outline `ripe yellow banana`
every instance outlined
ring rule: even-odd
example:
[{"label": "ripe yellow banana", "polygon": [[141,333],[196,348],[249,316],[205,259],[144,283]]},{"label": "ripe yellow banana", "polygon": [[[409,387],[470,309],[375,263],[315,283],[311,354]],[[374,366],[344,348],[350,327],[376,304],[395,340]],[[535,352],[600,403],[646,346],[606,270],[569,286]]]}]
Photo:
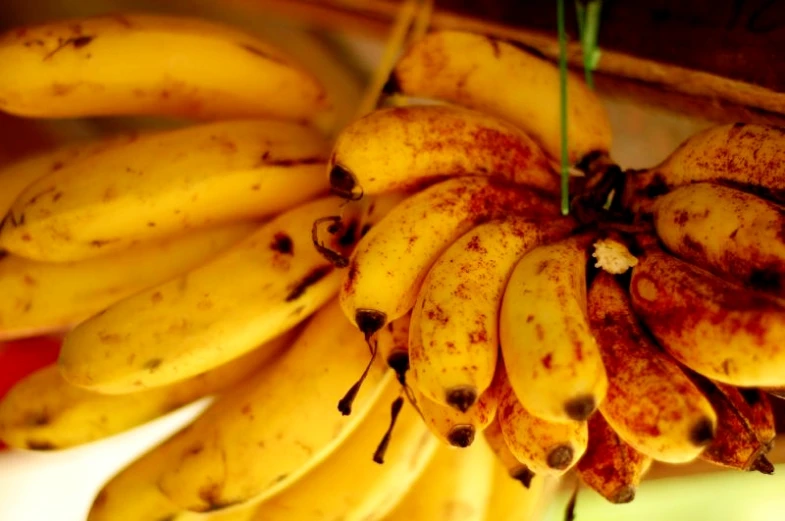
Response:
[{"label": "ripe yellow banana", "polygon": [[785,130],[779,127],[755,124],[738,123],[712,127],[696,134],[684,142],[660,165],[628,175],[622,200],[627,207],[637,212],[649,211],[652,198],[665,193],[678,186],[703,181],[713,181],[758,194],[780,203],[785,203]]},{"label": "ripe yellow banana", "polygon": [[507,377],[503,376],[499,381],[498,393],[499,399],[498,418],[504,438],[511,452],[536,475],[549,476],[560,476],[572,468],[585,452],[588,441],[588,427],[585,421],[572,421],[552,422],[538,418],[525,409],[513,390]]},{"label": "ripe yellow banana", "polygon": [[442,446],[437,449],[436,455],[420,477],[413,485],[402,501],[389,516],[385,517],[385,521],[484,521],[490,500],[494,470],[493,454],[485,444],[478,444],[468,449],[458,450]]},{"label": "ripe yellow banana", "polygon": [[528,488],[524,488],[517,482],[509,477],[506,467],[497,462],[494,468],[492,492],[485,521],[538,521],[542,520],[557,491],[559,480],[549,476],[536,476]]},{"label": "ripe yellow banana", "polygon": [[187,511],[180,512],[171,518],[165,518],[169,521],[251,521],[255,520],[257,507],[255,504],[247,504],[225,510],[220,510],[206,514]]},{"label": "ripe yellow banana", "polygon": [[581,421],[587,419],[604,398],[607,388],[607,379],[598,346],[589,328],[586,307],[586,266],[591,235],[582,235],[536,247],[525,254],[514,268],[504,293],[500,317],[500,332],[501,348],[510,382],[523,406],[533,415],[549,421]]},{"label": "ripe yellow banana", "polygon": [[151,420],[204,396],[221,392],[257,372],[262,365],[292,343],[293,334],[285,334],[252,351],[210,371],[171,385],[136,393],[120,395],[103,395],[72,386],[63,380],[56,366],[50,366],[36,372],[19,382],[0,402],[0,438],[10,446],[38,450],[62,449],[98,440]]},{"label": "ripe yellow banana", "polygon": [[0,259],[0,285],[3,289],[3,296],[0,300],[0,340],[4,340],[62,330],[77,324],[113,304],[141,290],[167,281],[182,273],[196,268],[232,246],[259,226],[249,222],[222,225],[193,231],[165,239],[161,239],[128,251],[111,254],[93,259],[64,263],[45,263],[10,255]]},{"label": "ripe yellow banana", "polygon": [[23,257],[46,261],[72,261],[122,250],[143,241],[167,236],[186,229],[224,222],[272,215],[313,198],[327,189],[323,174],[327,151],[326,141],[317,131],[298,124],[265,120],[244,120],[213,123],[142,135],[132,142],[121,142],[83,159],[74,161],[36,181],[19,195],[3,222],[0,246]]},{"label": "ripe yellow banana", "polygon": [[357,397],[353,416],[342,416],[333,405],[367,364],[367,347],[362,337],[344,317],[336,299],[316,313],[292,347],[255,377],[221,396],[188,428],[179,433],[157,449],[168,454],[167,465],[160,469],[159,488],[180,508],[196,511],[211,511],[251,500],[262,501],[293,485],[325,459],[355,431],[374,406],[386,409],[389,402],[377,403],[383,390],[391,386],[395,376],[379,360],[369,371],[365,388]]},{"label": "ripe yellow banana", "polygon": [[368,337],[389,322],[406,314],[413,306],[422,281],[431,265],[448,246],[479,222],[511,214],[520,214],[526,216],[556,216],[559,210],[553,201],[542,198],[528,189],[481,177],[462,177],[444,181],[413,195],[397,206],[362,238],[354,251],[340,291],[341,304],[347,316]]},{"label": "ripe yellow banana", "polygon": [[593,280],[588,296],[588,310],[592,332],[599,344],[609,383],[606,399],[600,404],[600,410],[607,421],[623,440],[639,451],[658,460],[673,463],[682,463],[695,459],[710,441],[717,426],[717,416],[708,400],[684,373],[678,363],[660,349],[642,328],[633,311],[629,296],[612,275],[601,271]]},{"label": "ripe yellow banana", "polygon": [[505,441],[497,413],[494,417],[492,421],[483,432],[484,439],[495,455],[498,462],[507,472],[508,477],[519,482],[526,488],[530,488],[533,478],[535,477],[533,472],[516,458]]},{"label": "ripe yellow banana", "polygon": [[622,440],[606,421],[601,414],[596,413],[588,420],[589,428],[589,443],[586,452],[576,466],[576,471],[582,481],[612,503],[618,504],[631,502],[635,497],[636,492],[643,476],[652,462],[652,458],[637,451]]},{"label": "ripe yellow banana", "polygon": [[[396,66],[386,88],[388,93],[400,93],[415,97],[435,98],[482,111],[509,120],[537,139],[550,156],[559,159],[561,150],[560,111],[560,77],[558,67],[521,45],[491,36],[451,30],[433,31],[406,50]],[[576,164],[589,154],[608,153],[611,145],[611,131],[608,117],[598,96],[583,83],[580,77],[571,73],[568,77],[567,88],[568,153],[571,163]]]},{"label": "ripe yellow banana", "polygon": [[554,193],[559,191],[559,178],[551,168],[547,157],[537,143],[519,129],[508,123],[483,113],[450,106],[425,105],[381,109],[355,121],[342,130],[335,143],[329,165],[329,178],[333,192],[344,197],[353,198],[390,191],[412,189],[447,176],[470,175],[496,176]]},{"label": "ripe yellow banana", "polygon": [[658,198],[653,205],[654,226],[657,234],[669,251],[688,262],[713,272],[721,277],[733,279],[757,289],[771,292],[782,298],[785,294],[785,209],[758,196],[713,183],[696,183],[676,188],[671,192]]},{"label": "ripe yellow banana", "polygon": [[14,29],[0,36],[0,109],[15,114],[39,117],[74,117],[148,114],[197,118],[228,119],[240,117],[269,117],[299,121],[309,119],[328,107],[325,91],[314,77],[277,48],[249,34],[214,22],[189,18],[157,15],[123,14],[60,21]]},{"label": "ripe yellow banana", "polygon": [[[340,273],[323,259],[313,246],[311,232],[314,221],[325,215],[338,215],[341,198],[329,197],[296,207],[263,225],[245,240],[214,260],[161,285],[150,288],[115,304],[102,313],[80,324],[66,336],[59,362],[64,376],[70,383],[100,392],[121,393],[168,384],[202,372],[234,358],[296,325],[331,298],[340,286]],[[356,237],[346,234],[329,238],[331,250],[342,251],[352,244]]]},{"label": "ripe yellow banana", "polygon": [[512,216],[504,220],[481,224],[462,236],[441,255],[427,274],[418,295],[416,306],[420,311],[414,315],[412,329],[417,335],[410,343],[410,360],[413,379],[420,390],[431,400],[465,411],[490,387],[496,367],[499,341],[498,328],[498,316],[506,284],[515,263],[526,251],[540,244],[564,238],[576,226],[571,218],[555,218],[549,221],[534,221]]},{"label": "ripe yellow banana", "polygon": [[649,248],[641,257],[633,270],[630,291],[635,311],[661,345],[682,363],[699,373],[718,381],[742,387],[775,387],[785,385],[785,306],[762,294],[722,279],[654,248]]}]

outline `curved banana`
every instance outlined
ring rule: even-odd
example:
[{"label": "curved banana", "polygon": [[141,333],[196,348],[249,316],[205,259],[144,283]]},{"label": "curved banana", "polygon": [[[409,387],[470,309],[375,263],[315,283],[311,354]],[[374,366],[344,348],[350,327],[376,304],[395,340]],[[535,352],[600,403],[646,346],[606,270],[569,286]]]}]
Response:
[{"label": "curved banana", "polygon": [[604,398],[607,388],[607,378],[598,346],[589,328],[586,310],[586,267],[592,235],[580,235],[549,244],[536,247],[525,254],[514,268],[504,293],[499,321],[501,348],[509,380],[523,406],[533,415],[548,421],[581,421],[587,419]]},{"label": "curved banana", "polygon": [[[558,68],[552,63],[519,44],[492,36],[452,30],[439,30],[426,35],[406,50],[393,71],[386,89],[388,93],[400,93],[414,97],[436,98],[479,110],[509,120],[534,137],[551,157],[559,159],[561,148],[560,113],[560,77]],[[591,154],[605,154],[610,150],[612,138],[609,119],[598,96],[584,84],[579,76],[569,73],[567,84],[568,151],[570,163],[575,164]]]},{"label": "curved banana", "polygon": [[487,428],[483,431],[483,435],[486,442],[495,455],[498,462],[507,471],[508,477],[519,482],[526,488],[530,488],[533,478],[535,477],[533,472],[516,458],[505,441],[497,413]]},{"label": "curved banana", "polygon": [[[355,431],[373,407],[387,408],[387,402],[377,403],[382,392],[390,386],[394,378],[381,361],[369,369],[365,391],[358,395],[353,416],[343,416],[332,406],[367,363],[367,347],[362,337],[343,316],[336,300],[315,314],[292,346],[277,360],[267,366],[254,378],[222,395],[187,429],[177,434],[157,449],[168,454],[167,466],[160,468],[159,488],[180,508],[201,512],[224,508],[251,500],[262,501],[295,484],[332,453]],[[335,346],[340,346],[340,355],[336,354]],[[334,363],[338,355],[341,363]]]},{"label": "curved banana", "polygon": [[419,336],[410,343],[410,360],[413,379],[422,393],[432,400],[464,411],[490,387],[496,367],[499,341],[498,328],[498,316],[506,284],[515,263],[525,252],[540,244],[564,238],[577,226],[572,219],[558,217],[548,221],[534,221],[512,216],[502,220],[481,224],[462,236],[439,257],[426,276],[418,295],[416,305],[421,311],[414,315],[412,329]]},{"label": "curved banana", "polygon": [[0,301],[0,340],[4,340],[66,329],[105,309],[109,306],[141,290],[167,281],[182,273],[197,268],[250,234],[258,225],[248,222],[221,225],[193,231],[157,241],[126,251],[86,260],[67,263],[45,263],[10,255],[0,259],[0,286],[4,289]]},{"label": "curved banana", "polygon": [[259,371],[260,367],[290,344],[294,335],[285,334],[244,355],[202,374],[180,382],[142,392],[120,395],[103,395],[72,386],[63,380],[56,366],[49,366],[20,381],[0,402],[0,438],[10,446],[35,450],[63,449],[101,439],[151,420],[202,397],[225,390]]},{"label": "curved banana", "polygon": [[268,117],[298,121],[310,119],[328,108],[325,91],[313,76],[275,47],[249,34],[218,23],[190,18],[158,15],[124,14],[58,21],[14,29],[0,36],[0,110],[20,115],[39,117],[80,117],[110,115],[153,115],[218,119],[245,117]]},{"label": "curved banana", "polygon": [[362,238],[352,254],[349,267],[340,290],[341,303],[347,316],[368,337],[389,322],[403,316],[413,307],[419,289],[428,269],[447,247],[479,222],[511,214],[530,216],[554,216],[559,213],[556,204],[523,187],[505,184],[484,177],[462,177],[444,181],[413,195],[397,206]]},{"label": "curved banana", "polygon": [[553,193],[559,191],[559,179],[550,166],[549,160],[537,143],[519,129],[508,123],[483,113],[450,106],[417,105],[377,110],[355,121],[342,130],[336,140],[328,167],[330,183],[333,192],[344,197],[353,198],[391,191],[412,189],[448,176],[467,175],[495,176]]},{"label": "curved banana", "polygon": [[605,400],[600,404],[600,410],[607,421],[623,440],[639,451],[658,460],[673,463],[683,463],[695,459],[710,441],[717,426],[717,416],[709,401],[690,380],[676,362],[659,348],[643,329],[634,314],[629,296],[612,275],[601,271],[593,281],[588,294],[588,308],[591,330],[598,342],[608,377],[609,386]]},{"label": "curved banana", "polygon": [[543,519],[556,494],[560,480],[549,476],[536,476],[532,481],[529,487],[525,488],[509,477],[506,467],[497,462],[494,469],[492,492],[485,521],[539,521]]},{"label": "curved banana", "polygon": [[651,198],[664,194],[676,187],[696,182],[711,181],[731,186],[763,196],[781,204],[785,202],[785,129],[775,126],[741,123],[711,127],[696,134],[684,142],[661,164],[649,169],[630,173],[627,177],[622,199],[624,205],[636,212],[644,213],[650,210]]},{"label": "curved banana", "polygon": [[[340,284],[340,273],[324,260],[313,246],[311,233],[313,222],[319,217],[338,214],[342,199],[329,197],[296,207],[263,225],[245,240],[209,263],[167,282],[136,294],[113,305],[102,313],[80,324],[65,337],[59,363],[64,378],[72,384],[100,392],[123,393],[168,384],[208,370],[241,354],[291,328],[325,303],[334,295]],[[343,251],[357,238],[346,233],[342,237],[329,236],[331,250]]]},{"label": "curved banana", "polygon": [[676,188],[671,192],[656,199],[653,204],[653,221],[657,235],[670,252],[690,263],[713,272],[722,277],[738,281],[753,288],[774,293],[780,297],[785,297],[785,237],[782,232],[785,227],[785,208],[745,192],[713,183],[696,183]]},{"label": "curved banana", "polygon": [[785,385],[785,306],[761,294],[722,279],[656,249],[649,249],[641,257],[633,270],[630,291],[635,311],[661,345],[683,364],[697,372],[718,381],[741,387],[775,387]]},{"label": "curved banana", "polygon": [[323,172],[327,151],[326,141],[317,131],[298,124],[263,120],[212,123],[143,135],[131,142],[120,142],[82,159],[73,161],[30,185],[19,195],[3,222],[0,245],[13,253],[32,259],[57,262],[77,260],[126,249],[143,241],[167,236],[187,229],[229,221],[269,216],[311,199],[327,190]]}]

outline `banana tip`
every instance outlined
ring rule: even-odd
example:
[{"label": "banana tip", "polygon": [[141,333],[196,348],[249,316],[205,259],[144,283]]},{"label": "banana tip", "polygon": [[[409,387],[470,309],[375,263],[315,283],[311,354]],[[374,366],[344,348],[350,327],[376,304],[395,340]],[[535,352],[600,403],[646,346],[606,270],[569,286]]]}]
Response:
[{"label": "banana tip", "polygon": [[329,181],[332,192],[336,195],[345,199],[358,200],[362,198],[363,192],[354,175],[347,169],[339,165],[334,165],[329,172]]},{"label": "banana tip", "polygon": [[612,503],[617,504],[621,504],[628,503],[634,500],[636,493],[636,488],[631,485],[625,485],[620,488],[616,491],[608,498]]},{"label": "banana tip", "polygon": [[713,440],[715,435],[713,422],[707,418],[703,418],[694,424],[690,432],[690,439],[693,444],[698,447],[707,445]]},{"label": "banana tip", "polygon": [[596,401],[592,395],[582,395],[569,400],[564,404],[564,410],[568,417],[576,421],[586,421],[596,409]]},{"label": "banana tip", "polygon": [[446,400],[447,404],[461,412],[465,413],[476,401],[478,394],[476,389],[472,386],[459,386],[451,389],[446,392]]},{"label": "banana tip", "polygon": [[548,466],[556,470],[566,470],[572,464],[574,456],[574,452],[572,447],[568,445],[559,445],[548,454],[547,461]]},{"label": "banana tip", "polygon": [[475,437],[476,431],[475,427],[472,425],[456,425],[450,429],[448,436],[448,440],[450,444],[456,447],[465,448],[469,447],[473,442]]}]

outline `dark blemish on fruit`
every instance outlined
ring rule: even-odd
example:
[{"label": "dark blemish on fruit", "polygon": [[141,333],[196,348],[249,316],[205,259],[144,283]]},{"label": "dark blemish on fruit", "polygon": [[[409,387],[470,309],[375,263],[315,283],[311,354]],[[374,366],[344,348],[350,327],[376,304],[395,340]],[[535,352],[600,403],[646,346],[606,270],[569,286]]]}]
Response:
[{"label": "dark blemish on fruit", "polygon": [[71,44],[75,49],[79,49],[84,47],[93,41],[95,37],[93,36],[80,36],[71,40]]},{"label": "dark blemish on fruit", "polygon": [[493,53],[495,58],[499,59],[501,52],[499,42],[496,38],[490,36],[486,36],[487,41],[491,45]]},{"label": "dark blemish on fruit", "polygon": [[50,59],[56,54],[71,44],[76,50],[82,48],[86,46],[94,40],[95,36],[82,35],[72,38],[61,40],[56,48],[43,57],[43,61],[46,61]]},{"label": "dark blemish on fruit", "polygon": [[278,58],[273,56],[268,53],[248,44],[239,44],[240,47],[253,54],[267,60],[285,65],[285,62]]},{"label": "dark blemish on fruit", "polygon": [[9,254],[7,250],[4,250],[0,249],[0,260],[1,260],[7,257]]},{"label": "dark blemish on fruit", "polygon": [[38,451],[48,451],[55,450],[57,447],[53,444],[51,442],[38,440],[29,439],[25,442],[28,449]]},{"label": "dark blemish on fruit", "polygon": [[56,187],[50,187],[43,190],[35,195],[29,199],[27,205],[31,205],[36,203],[41,197],[47,194],[52,193],[56,191]]},{"label": "dark blemish on fruit", "polygon": [[53,194],[52,198],[52,202],[56,202],[60,200],[60,199],[63,195],[63,192],[57,192]]},{"label": "dark blemish on fruit", "polygon": [[309,287],[317,283],[332,272],[334,270],[334,266],[330,265],[322,265],[313,269],[291,288],[290,293],[284,298],[287,303],[295,300],[302,296]]},{"label": "dark blemish on fruit", "polygon": [[459,411],[465,413],[476,401],[478,397],[477,389],[471,386],[459,386],[446,391],[446,400],[447,404]]},{"label": "dark blemish on fruit", "polygon": [[391,405],[391,419],[390,424],[382,439],[374,453],[373,457],[373,461],[379,464],[384,464],[384,456],[391,440],[391,436],[399,414],[404,404],[404,400],[402,397],[398,397]]},{"label": "dark blemish on fruit", "polygon": [[44,411],[37,411],[27,415],[24,420],[25,425],[32,426],[45,426],[50,424],[51,420],[50,416]]},{"label": "dark blemish on fruit", "polygon": [[546,370],[550,370],[551,369],[552,359],[552,353],[548,353],[548,354],[544,356],[541,360],[541,362],[543,366]]},{"label": "dark blemish on fruit", "polygon": [[51,171],[54,172],[59,170],[63,168],[64,167],[64,163],[61,161],[56,161],[56,162],[52,164]]},{"label": "dark blemish on fruit", "polygon": [[775,269],[765,268],[758,268],[751,271],[749,278],[749,282],[752,287],[756,289],[771,291],[780,291],[782,288],[782,279],[780,274]]},{"label": "dark blemish on fruit", "polygon": [[259,183],[252,185],[251,188],[254,191],[259,191],[261,187]]},{"label": "dark blemish on fruit", "polygon": [[305,165],[323,164],[326,160],[322,157],[308,157],[310,158],[294,159],[284,159],[268,161],[263,164],[270,166],[276,166],[287,167]]},{"label": "dark blemish on fruit", "polygon": [[155,227],[156,225],[156,223],[151,221],[152,222],[148,222],[147,225],[149,227]]},{"label": "dark blemish on fruit", "polygon": [[704,446],[710,443],[714,438],[715,435],[713,423],[707,418],[703,418],[695,423],[695,424],[690,431],[690,440],[696,447]]},{"label": "dark blemish on fruit", "polygon": [[547,457],[547,463],[549,467],[558,470],[563,470],[568,468],[572,462],[574,457],[574,452],[571,446],[567,445],[560,445],[550,452]]},{"label": "dark blemish on fruit", "polygon": [[151,302],[153,303],[157,303],[161,301],[162,299],[162,293],[159,291],[155,291],[151,296]]},{"label": "dark blemish on fruit", "polygon": [[108,244],[114,243],[120,241],[119,237],[116,239],[98,239],[91,241],[90,241],[89,245],[95,247],[100,248]]},{"label": "dark blemish on fruit", "polygon": [[279,232],[274,235],[273,241],[271,244],[271,249],[285,255],[293,255],[294,246],[292,240],[290,236],[283,232]]},{"label": "dark blemish on fruit", "polygon": [[161,358],[155,358],[147,361],[143,366],[143,368],[148,370],[151,372],[153,372],[159,368],[163,361]]},{"label": "dark blemish on fruit", "polygon": [[186,451],[186,454],[191,455],[197,455],[201,453],[204,449],[204,445],[200,443],[192,447]]},{"label": "dark blemish on fruit", "polygon": [[584,395],[571,399],[565,403],[564,410],[568,417],[577,421],[584,421],[589,418],[596,408],[596,402],[593,396],[589,395]]},{"label": "dark blemish on fruit", "polygon": [[689,219],[689,212],[685,211],[686,210],[681,210],[676,213],[674,217],[674,223],[679,226],[684,226],[682,225],[686,224]]},{"label": "dark blemish on fruit", "polygon": [[738,388],[739,393],[747,404],[752,407],[756,405],[762,401],[762,398],[759,389],[743,388]]},{"label": "dark blemish on fruit", "polygon": [[329,177],[329,181],[332,193],[345,199],[354,200],[358,200],[362,198],[363,194],[363,190],[359,185],[355,176],[348,170],[340,165],[336,165],[330,170]]}]

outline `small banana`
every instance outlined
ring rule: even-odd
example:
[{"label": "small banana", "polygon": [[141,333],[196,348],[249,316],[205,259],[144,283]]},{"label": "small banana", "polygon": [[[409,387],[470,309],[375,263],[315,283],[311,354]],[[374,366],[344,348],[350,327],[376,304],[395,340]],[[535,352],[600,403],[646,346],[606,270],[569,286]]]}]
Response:
[{"label": "small banana", "polygon": [[[388,93],[400,93],[414,97],[435,98],[482,111],[509,120],[534,137],[551,157],[559,158],[561,153],[560,104],[560,76],[558,68],[535,51],[514,42],[487,35],[451,30],[437,30],[414,42],[403,54],[392,73],[386,89]],[[568,160],[574,165],[590,154],[604,154],[610,150],[612,139],[609,119],[598,96],[584,84],[579,76],[569,73],[567,83]]]},{"label": "small banana", "polygon": [[309,200],[328,189],[323,174],[328,149],[324,137],[314,130],[298,124],[263,120],[245,120],[212,123],[143,135],[132,141],[121,141],[83,158],[72,161],[32,183],[17,198],[3,221],[0,245],[13,253],[36,260],[60,262],[78,260],[125,249],[144,241],[168,236],[187,229],[225,222],[269,216]]},{"label": "small banana", "polygon": [[756,435],[758,439],[766,448],[767,453],[774,445],[776,434],[776,427],[774,413],[771,403],[765,391],[752,388],[741,388],[718,382],[713,382],[717,389],[723,394],[725,398],[740,414],[746,421],[750,428]]},{"label": "small banana", "polygon": [[543,477],[538,476],[533,479],[529,487],[525,488],[514,480],[510,479],[505,466],[497,462],[494,469],[492,492],[485,521],[539,521],[544,519],[546,512],[550,507],[558,489],[559,479],[548,476]]},{"label": "small banana", "polygon": [[559,214],[555,202],[541,197],[528,189],[481,177],[462,177],[444,181],[411,196],[396,207],[362,238],[353,252],[340,292],[341,303],[348,318],[368,337],[388,323],[404,315],[413,307],[422,281],[425,277],[428,269],[447,247],[479,222],[511,214],[546,217]]},{"label": "small banana", "polygon": [[133,249],[92,259],[65,263],[45,263],[8,255],[0,259],[0,285],[3,289],[3,295],[0,299],[0,341],[65,329],[75,325],[140,290],[163,283],[182,273],[195,269],[231,247],[259,226],[250,222],[240,222],[196,230],[165,239],[161,239]]},{"label": "small banana", "polygon": [[596,491],[612,503],[618,504],[631,502],[635,497],[636,492],[642,478],[652,462],[652,458],[639,452],[622,440],[606,421],[600,413],[594,415],[588,420],[589,428],[589,441],[587,450],[576,466],[576,472],[584,483]]},{"label": "small banana", "polygon": [[[208,370],[233,358],[293,327],[330,299],[340,286],[340,273],[313,248],[311,233],[314,220],[325,215],[338,215],[342,199],[329,197],[296,207],[263,225],[242,242],[210,262],[167,282],[136,294],[113,305],[102,313],[82,323],[66,335],[59,363],[65,379],[73,384],[100,392],[123,393],[168,384]],[[357,226],[350,226],[351,233],[329,237],[331,249],[344,252],[356,239]]]},{"label": "small banana", "polygon": [[504,438],[499,419],[497,414],[488,426],[483,432],[484,439],[495,455],[499,464],[507,471],[508,477],[519,482],[526,488],[530,488],[535,474],[524,464],[519,461],[511,451]]},{"label": "small banana", "polygon": [[329,107],[324,89],[312,75],[275,47],[247,33],[213,22],[190,18],[158,15],[124,14],[65,20],[13,29],[0,36],[0,110],[20,115],[39,117],[81,117],[111,115],[151,115],[219,119],[260,116],[298,121],[312,118]]},{"label": "small banana", "polygon": [[501,348],[510,382],[521,403],[531,414],[548,421],[584,421],[604,399],[607,388],[607,378],[597,343],[590,330],[586,310],[586,266],[591,235],[580,235],[557,242],[536,247],[525,254],[514,268],[504,293],[499,321]]},{"label": "small banana", "polygon": [[686,366],[703,375],[718,381],[742,387],[774,387],[785,385],[785,306],[766,296],[720,278],[654,248],[649,248],[641,257],[633,270],[630,291],[635,311],[661,345]]},{"label": "small banana", "polygon": [[49,366],[34,373],[18,383],[0,402],[0,438],[10,446],[35,450],[62,449],[91,442],[126,430],[158,417],[202,397],[228,389],[258,371],[260,367],[288,346],[293,339],[291,334],[284,334],[262,346],[219,367],[181,382],[141,392],[121,395],[103,395],[70,385],[62,379],[56,366]]},{"label": "small banana", "polygon": [[588,296],[588,308],[591,330],[598,342],[609,382],[606,398],[600,405],[600,410],[607,421],[623,440],[639,451],[658,460],[673,463],[681,463],[694,460],[711,440],[717,425],[717,415],[708,400],[684,373],[679,365],[658,347],[643,329],[634,314],[629,296],[612,275],[601,271],[592,282]]},{"label": "small banana", "polygon": [[785,208],[748,193],[714,183],[696,183],[676,188],[671,192],[660,197],[653,203],[653,218],[656,233],[670,252],[690,263],[759,290],[771,292],[780,297],[785,297]]},{"label": "small banana", "polygon": [[427,274],[418,295],[416,306],[421,310],[414,316],[412,329],[417,335],[410,344],[410,360],[413,378],[418,388],[431,400],[465,411],[490,387],[496,366],[499,341],[498,328],[498,316],[506,284],[515,263],[525,252],[540,244],[562,239],[576,226],[571,218],[558,218],[548,221],[537,221],[511,216],[503,220],[481,224],[462,236],[441,255]]},{"label": "small banana", "polygon": [[731,186],[760,195],[779,203],[785,203],[785,129],[779,127],[755,124],[738,123],[711,127],[696,134],[684,142],[664,161],[655,167],[628,175],[622,198],[624,205],[634,211],[644,213],[648,212],[653,198],[682,185],[704,181],[710,181]]},{"label": "small banana", "polygon": [[513,125],[489,115],[452,106],[416,105],[377,110],[355,121],[342,130],[336,140],[328,167],[331,187],[334,193],[350,199],[389,191],[413,189],[448,176],[469,175],[495,176],[553,193],[559,191],[559,178],[551,168],[547,157],[538,144]]}]

